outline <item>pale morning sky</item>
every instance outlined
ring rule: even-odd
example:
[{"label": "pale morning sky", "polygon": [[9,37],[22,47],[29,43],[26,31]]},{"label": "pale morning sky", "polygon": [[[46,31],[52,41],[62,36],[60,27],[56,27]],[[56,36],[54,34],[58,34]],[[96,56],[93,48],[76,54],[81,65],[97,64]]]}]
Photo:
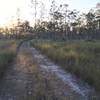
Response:
[{"label": "pale morning sky", "polygon": [[[13,22],[16,18],[16,16],[17,8],[20,7],[20,15],[21,19],[25,19],[30,21],[32,22],[33,17],[31,13],[32,13],[32,8],[30,7],[31,5],[30,1],[32,0],[0,0],[0,26],[4,26],[4,25],[9,23],[11,21]],[[55,0],[58,5],[61,4],[69,4],[69,9],[76,9],[81,12],[88,12],[91,8],[96,6],[96,2],[97,3],[99,2],[100,4],[100,0]],[[37,1],[42,1],[45,5],[48,12],[48,9],[50,9],[50,7],[52,0],[39,0]]]}]

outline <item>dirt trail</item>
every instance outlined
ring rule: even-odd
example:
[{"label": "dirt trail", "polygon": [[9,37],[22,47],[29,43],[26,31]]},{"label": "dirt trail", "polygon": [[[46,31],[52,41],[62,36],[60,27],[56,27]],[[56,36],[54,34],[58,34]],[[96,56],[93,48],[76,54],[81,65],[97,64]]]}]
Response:
[{"label": "dirt trail", "polygon": [[93,89],[89,89],[89,87],[87,86],[83,86],[80,81],[78,84],[76,79],[68,73],[65,72],[53,63],[43,56],[34,48],[30,46],[29,42],[24,42],[20,47],[18,51],[17,56],[13,64],[13,66],[9,66],[9,68],[6,72],[0,83],[0,100],[100,100],[99,96],[95,95],[95,93]]}]

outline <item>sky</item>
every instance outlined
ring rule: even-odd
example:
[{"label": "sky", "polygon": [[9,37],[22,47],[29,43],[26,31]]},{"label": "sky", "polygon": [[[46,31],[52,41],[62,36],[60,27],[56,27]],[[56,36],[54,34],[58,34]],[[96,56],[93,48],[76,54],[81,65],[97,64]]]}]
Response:
[{"label": "sky", "polygon": [[[26,20],[31,21],[32,23],[33,17],[33,13],[32,15],[33,9],[32,7],[31,9],[31,5],[30,1],[32,0],[0,0],[0,26],[11,25],[17,18],[17,10],[18,6],[20,9],[20,18]],[[99,2],[100,4],[100,0],[55,0],[57,4],[57,5],[62,4],[67,4],[69,5],[69,9],[76,9],[81,12],[88,12],[91,8],[96,6],[96,2],[97,3]],[[46,7],[46,11],[49,11],[52,0],[37,0],[44,3]]]},{"label": "sky", "polygon": [[82,12],[88,12],[90,10],[88,9],[92,9],[91,8],[96,6],[96,3],[100,2],[100,0],[65,0],[68,2],[69,6],[69,8],[74,9],[76,9]]}]

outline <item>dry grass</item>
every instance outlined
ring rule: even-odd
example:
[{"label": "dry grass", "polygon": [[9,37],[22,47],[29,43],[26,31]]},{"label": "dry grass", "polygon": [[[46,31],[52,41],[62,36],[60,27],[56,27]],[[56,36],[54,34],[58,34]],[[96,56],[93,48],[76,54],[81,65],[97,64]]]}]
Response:
[{"label": "dry grass", "polygon": [[19,43],[19,41],[11,40],[0,40],[0,74],[4,74],[3,73],[6,69],[8,66],[12,61],[16,54],[16,50]]},{"label": "dry grass", "polygon": [[42,41],[32,41],[33,45],[45,54],[50,58],[56,63],[61,65],[64,69],[68,70],[75,74],[79,77],[83,79],[89,83],[90,84],[95,86],[96,88],[96,89],[100,90],[100,41],[75,41],[59,42]]}]

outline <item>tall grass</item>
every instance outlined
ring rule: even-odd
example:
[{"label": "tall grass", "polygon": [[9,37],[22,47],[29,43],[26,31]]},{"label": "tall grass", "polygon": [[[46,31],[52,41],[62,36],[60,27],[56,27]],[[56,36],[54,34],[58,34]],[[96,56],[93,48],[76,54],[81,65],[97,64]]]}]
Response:
[{"label": "tall grass", "polygon": [[0,40],[0,77],[8,67],[9,65],[12,61],[16,54],[16,49],[19,43],[19,41],[11,40]]},{"label": "tall grass", "polygon": [[96,88],[96,89],[100,90],[100,41],[75,41],[59,42],[41,41],[41,42],[39,41],[35,42],[34,40],[33,45],[37,48],[41,51],[41,52],[45,54],[50,58],[56,63],[61,65],[64,69],[70,71],[86,81],[90,84],[95,86]]}]

